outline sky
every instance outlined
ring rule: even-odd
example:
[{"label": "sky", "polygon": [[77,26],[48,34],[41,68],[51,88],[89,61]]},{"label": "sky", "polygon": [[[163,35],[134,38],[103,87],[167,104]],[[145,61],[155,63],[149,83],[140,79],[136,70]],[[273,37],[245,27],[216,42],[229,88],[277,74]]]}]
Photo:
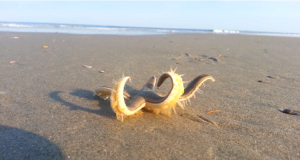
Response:
[{"label": "sky", "polygon": [[281,32],[300,33],[300,1],[249,1],[245,2],[237,1],[174,1],[175,2],[167,1],[100,1],[44,1],[14,1],[0,1],[0,21],[13,22],[36,22],[53,23],[76,24],[110,25],[115,26],[153,27],[166,28],[204,29],[218,29],[235,30],[258,31]]}]

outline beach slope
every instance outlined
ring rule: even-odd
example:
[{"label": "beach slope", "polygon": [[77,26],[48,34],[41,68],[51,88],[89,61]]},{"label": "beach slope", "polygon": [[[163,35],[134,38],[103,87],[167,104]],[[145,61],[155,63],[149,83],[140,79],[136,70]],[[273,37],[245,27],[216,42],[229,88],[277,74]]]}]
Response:
[{"label": "beach slope", "polygon": [[[287,109],[300,111],[300,49],[300,38],[244,35],[186,34],[178,34],[147,36],[85,35],[38,33],[12,33],[0,32],[0,159],[190,159],[300,159],[300,116],[283,113],[280,110]],[[176,106],[177,115],[165,116],[146,112],[141,116],[126,118],[123,123],[117,120],[108,100],[104,100],[94,95],[94,90],[100,86],[113,87],[113,81],[121,78],[123,74],[131,77],[132,81],[127,83],[126,90],[140,89],[151,76],[159,77],[161,71],[169,71],[171,66],[179,74],[185,74],[182,81],[189,81],[201,74],[208,74],[216,78],[215,82],[207,82],[200,88],[202,93],[197,95],[184,110]],[[171,88],[169,80],[158,91],[167,92]]]}]

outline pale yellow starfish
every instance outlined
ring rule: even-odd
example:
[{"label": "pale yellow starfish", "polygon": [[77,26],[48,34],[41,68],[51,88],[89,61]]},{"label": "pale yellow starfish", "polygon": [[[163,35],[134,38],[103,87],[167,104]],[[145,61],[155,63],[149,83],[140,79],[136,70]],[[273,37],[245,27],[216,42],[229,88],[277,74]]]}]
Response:
[{"label": "pale yellow starfish", "polygon": [[[97,95],[106,99],[110,97],[111,106],[113,110],[116,114],[117,119],[123,122],[125,116],[128,116],[140,113],[142,108],[149,110],[156,114],[161,113],[170,116],[173,108],[176,114],[175,107],[177,103],[183,108],[185,104],[185,101],[189,101],[190,98],[194,96],[199,87],[207,80],[215,81],[215,79],[208,75],[201,75],[197,77],[188,84],[186,88],[184,88],[182,79],[180,74],[179,75],[172,70],[170,72],[166,72],[161,75],[158,81],[157,86],[158,88],[167,78],[171,78],[172,87],[168,94],[164,96],[158,92],[154,92],[154,87],[156,82],[156,78],[154,76],[150,78],[140,91],[135,94],[130,94],[124,90],[125,84],[131,77],[122,77],[119,81],[115,83],[113,89],[108,87],[100,87],[95,91]],[[129,100],[127,107],[124,98]]]}]

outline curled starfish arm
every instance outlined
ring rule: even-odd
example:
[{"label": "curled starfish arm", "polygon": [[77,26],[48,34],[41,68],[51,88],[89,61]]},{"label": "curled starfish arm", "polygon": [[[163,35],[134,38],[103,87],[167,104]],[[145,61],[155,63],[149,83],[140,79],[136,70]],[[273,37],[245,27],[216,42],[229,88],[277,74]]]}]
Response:
[{"label": "curled starfish arm", "polygon": [[156,77],[154,76],[152,76],[146,83],[142,88],[141,91],[153,91],[155,86],[156,81]]},{"label": "curled starfish arm", "polygon": [[[113,89],[109,87],[105,86],[102,86],[98,88],[95,91],[95,95],[99,95],[98,96],[103,98],[105,100],[109,97],[111,96],[111,92],[113,92]],[[152,91],[154,90],[155,82],[156,84],[156,79],[153,75],[142,88],[141,91]],[[135,93],[130,93],[124,90],[123,93],[125,100],[129,100],[137,94]],[[137,92],[136,89],[135,92]]]},{"label": "curled starfish arm", "polygon": [[124,88],[125,84],[131,77],[124,77],[119,80],[114,86],[113,93],[112,91],[110,96],[111,102],[111,106],[115,113],[116,113],[117,119],[123,121],[125,116],[133,115],[139,112],[143,108],[150,110],[157,114],[161,113],[165,115],[171,115],[172,108],[176,107],[176,103],[181,95],[183,94],[184,90],[182,81],[181,77],[177,74],[173,72],[167,72],[162,75],[160,79],[161,83],[167,78],[170,77],[172,82],[172,88],[166,96],[162,97],[158,95],[152,91],[154,87],[156,81],[155,77],[151,77],[149,81],[145,84],[138,94],[131,98],[127,106],[124,100]]},{"label": "curled starfish arm", "polygon": [[111,106],[113,110],[116,114],[117,119],[123,122],[125,116],[129,116],[134,114],[140,111],[146,104],[143,98],[144,97],[140,97],[136,96],[128,103],[132,104],[129,106],[126,105],[124,98],[124,93],[123,95],[125,84],[130,78],[131,77],[124,77],[120,79],[114,86],[113,92],[111,92],[110,100],[111,102]]},{"label": "curled starfish arm", "polygon": [[182,101],[188,100],[195,95],[195,92],[199,90],[198,89],[205,81],[210,80],[213,82],[216,80],[212,77],[212,76],[204,74],[199,76],[198,76],[191,81],[184,90],[184,95],[183,93],[179,99],[179,102]]},{"label": "curled starfish arm", "polygon": [[146,102],[147,103],[146,108],[152,110],[155,114],[161,113],[165,115],[171,115],[172,108],[174,109],[179,98],[183,93],[184,92],[183,83],[181,77],[177,74],[172,71],[171,72],[167,72],[162,74],[159,79],[158,82],[157,86],[159,87],[167,78],[171,78],[172,85],[171,89],[167,95],[163,97],[160,96],[156,94],[151,96],[148,95],[152,95],[151,94],[147,94],[148,96],[145,96]]},{"label": "curled starfish arm", "polygon": [[[113,89],[109,87],[103,86],[100,87],[95,90],[95,94],[99,96],[100,97],[101,97],[105,100],[110,97],[112,92],[113,92]],[[124,93],[124,97],[127,101],[128,100],[132,97],[128,92],[124,90],[123,95]]]}]

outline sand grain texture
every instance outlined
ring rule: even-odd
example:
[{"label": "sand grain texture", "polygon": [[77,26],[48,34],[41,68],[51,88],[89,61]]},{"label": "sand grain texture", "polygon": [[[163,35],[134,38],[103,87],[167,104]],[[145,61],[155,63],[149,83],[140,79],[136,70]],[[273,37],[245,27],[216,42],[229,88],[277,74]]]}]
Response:
[{"label": "sand grain texture", "polygon": [[[300,117],[278,111],[284,109],[300,110],[300,42],[299,38],[242,35],[183,34],[177,35],[145,36],[74,35],[64,34],[22,33],[10,33],[0,32],[0,39],[0,155],[0,159],[137,159],[283,159],[300,159]],[[217,82],[207,82],[201,89],[204,94],[197,94],[195,99],[191,99],[192,104],[184,110],[177,107],[178,116],[173,114],[169,117],[145,112],[143,116],[128,118],[122,123],[117,121],[108,101],[93,96],[93,90],[102,85],[113,87],[112,80],[118,80],[123,75],[132,77],[132,83],[128,83],[127,89],[134,88],[139,90],[151,75],[159,76],[158,72],[169,70],[170,66],[177,67],[178,74],[185,74],[183,80],[188,81],[201,74],[211,74]],[[170,87],[168,82],[159,90],[167,92]],[[216,123],[218,127],[202,121],[201,117]],[[206,112],[220,109],[220,112],[207,114]],[[81,66],[84,65],[93,66],[89,69]],[[40,143],[39,147],[29,147]],[[15,40],[9,37],[20,37]],[[105,69],[104,73],[98,72]],[[257,81],[262,79],[263,83]]]}]

